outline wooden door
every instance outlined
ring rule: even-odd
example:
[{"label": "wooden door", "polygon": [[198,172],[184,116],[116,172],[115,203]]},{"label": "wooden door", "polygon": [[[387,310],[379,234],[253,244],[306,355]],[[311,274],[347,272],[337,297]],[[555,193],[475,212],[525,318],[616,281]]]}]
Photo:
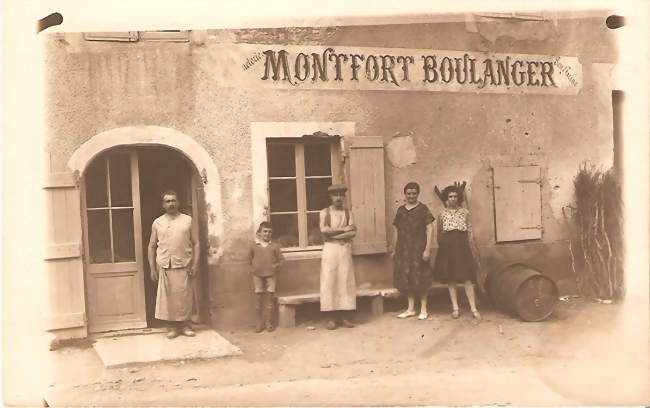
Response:
[{"label": "wooden door", "polygon": [[140,208],[140,195],[138,157],[136,151],[118,151],[102,154],[91,163],[85,173],[82,196],[87,299],[90,332],[147,327],[146,318],[142,238]]}]

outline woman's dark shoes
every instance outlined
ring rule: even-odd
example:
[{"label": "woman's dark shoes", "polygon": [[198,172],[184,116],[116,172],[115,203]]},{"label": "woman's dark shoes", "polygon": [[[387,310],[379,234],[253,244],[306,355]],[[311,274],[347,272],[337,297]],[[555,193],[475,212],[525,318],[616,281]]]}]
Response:
[{"label": "woman's dark shoes", "polygon": [[174,327],[170,328],[169,328],[167,333],[166,336],[168,339],[172,339],[178,337],[180,334],[178,328]]},{"label": "woman's dark shoes", "polygon": [[337,327],[337,325],[335,321],[333,320],[328,320],[327,325],[326,323],[326,328],[329,330],[335,330]]}]

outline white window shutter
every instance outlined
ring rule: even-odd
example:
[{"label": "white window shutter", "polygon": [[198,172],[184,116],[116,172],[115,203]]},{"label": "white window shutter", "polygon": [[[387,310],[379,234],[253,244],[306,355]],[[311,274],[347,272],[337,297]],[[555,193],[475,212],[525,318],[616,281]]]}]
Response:
[{"label": "white window shutter", "polygon": [[84,39],[88,41],[105,41],[128,42],[133,42],[138,41],[138,31],[128,31],[126,32],[84,32]]},{"label": "white window shutter", "polygon": [[541,179],[539,166],[522,166],[518,167],[495,167],[493,171],[496,226],[496,242],[502,242],[537,239],[542,238],[541,207]]},{"label": "white window shutter", "polygon": [[384,173],[384,151],[382,137],[373,136],[365,137],[349,137],[345,139],[349,149],[349,192],[353,216],[357,227],[357,233],[353,243],[353,253],[358,255],[363,254],[385,253],[387,251]]},{"label": "white window shutter", "polygon": [[46,174],[44,185],[46,195],[47,215],[47,231],[46,270],[48,275],[49,309],[46,314],[45,329],[50,330],[80,327],[86,326],[85,299],[83,274],[80,201],[78,175],[71,172],[54,172]]}]

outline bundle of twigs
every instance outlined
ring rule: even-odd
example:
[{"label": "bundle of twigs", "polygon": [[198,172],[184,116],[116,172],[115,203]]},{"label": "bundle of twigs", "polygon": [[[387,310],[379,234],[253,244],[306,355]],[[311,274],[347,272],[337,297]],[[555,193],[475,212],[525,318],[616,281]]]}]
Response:
[{"label": "bundle of twigs", "polygon": [[603,172],[586,163],[582,163],[574,180],[575,206],[574,218],[576,225],[576,230],[585,266],[576,271],[577,289],[585,296],[603,299],[621,299],[624,294],[623,265],[623,242],[621,190],[614,173],[613,169]]}]

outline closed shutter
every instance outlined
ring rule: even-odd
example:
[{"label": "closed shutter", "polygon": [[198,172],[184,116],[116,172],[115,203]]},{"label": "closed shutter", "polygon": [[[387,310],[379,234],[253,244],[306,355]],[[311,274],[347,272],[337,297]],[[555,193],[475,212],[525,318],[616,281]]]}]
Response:
[{"label": "closed shutter", "polygon": [[357,228],[357,233],[353,243],[353,254],[364,254],[383,253],[387,251],[386,230],[384,172],[384,153],[382,137],[353,137],[345,139],[349,144],[349,175],[351,208]]},{"label": "closed shutter", "polygon": [[84,39],[91,41],[110,41],[127,42],[131,42],[138,41],[138,31],[129,31],[127,32],[88,32],[84,33]]},{"label": "closed shutter", "polygon": [[80,203],[80,197],[77,173],[53,171],[46,174],[44,185],[46,195],[47,221],[47,237],[46,260],[47,281],[49,296],[49,309],[46,315],[46,329],[51,330],[80,327],[86,326],[84,282],[83,275]]},{"label": "closed shutter", "polygon": [[541,212],[541,182],[539,166],[524,166],[520,167],[500,167],[494,168],[494,190],[496,225],[496,234],[497,242],[501,242],[536,239],[540,239],[542,235]]}]

